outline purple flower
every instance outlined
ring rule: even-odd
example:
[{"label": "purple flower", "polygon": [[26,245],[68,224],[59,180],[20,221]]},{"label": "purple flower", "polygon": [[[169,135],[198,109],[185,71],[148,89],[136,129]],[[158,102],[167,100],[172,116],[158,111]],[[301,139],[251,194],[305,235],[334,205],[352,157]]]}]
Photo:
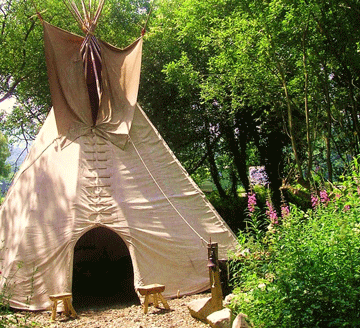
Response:
[{"label": "purple flower", "polygon": [[250,213],[253,213],[255,210],[255,206],[257,205],[256,194],[252,192],[250,193],[248,193],[248,209]]},{"label": "purple flower", "polygon": [[260,185],[265,186],[269,184],[269,180],[264,166],[254,166],[249,168],[249,172],[250,184],[255,186],[256,185]]},{"label": "purple flower", "polygon": [[327,205],[328,204],[330,200],[326,190],[322,190],[321,192],[320,190],[320,197],[321,203],[323,203],[326,207]]},{"label": "purple flower", "polygon": [[278,224],[278,217],[276,211],[273,207],[272,203],[268,200],[267,199],[266,204],[268,209],[266,210],[266,214],[269,218],[271,223],[274,224]]},{"label": "purple flower", "polygon": [[350,211],[350,205],[345,205],[343,209],[344,212],[348,211],[349,209]]},{"label": "purple flower", "polygon": [[284,203],[281,207],[281,215],[283,218],[287,218],[289,216],[290,212],[289,206],[285,204]]},{"label": "purple flower", "polygon": [[318,195],[312,194],[311,193],[311,198],[312,208],[315,209],[317,207],[319,200],[317,196]]}]

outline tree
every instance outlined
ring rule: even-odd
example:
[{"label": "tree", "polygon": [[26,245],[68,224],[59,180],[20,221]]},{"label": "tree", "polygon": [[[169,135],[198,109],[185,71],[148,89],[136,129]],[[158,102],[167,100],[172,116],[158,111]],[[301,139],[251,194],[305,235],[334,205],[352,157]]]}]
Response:
[{"label": "tree", "polygon": [[[248,159],[248,145],[259,144],[258,140],[269,140],[260,135],[267,130],[258,128],[269,114],[269,110],[263,111],[257,109],[270,106],[248,101],[243,84],[247,80],[238,72],[238,53],[227,43],[233,44],[234,29],[232,18],[236,17],[238,5],[235,1],[182,1],[178,0],[168,5],[164,2],[160,2],[156,18],[150,22],[152,27],[148,40],[153,56],[144,55],[145,66],[150,58],[149,67],[159,67],[157,77],[151,77],[159,81],[165,80],[166,84],[156,85],[154,92],[148,91],[144,96],[148,101],[148,105],[156,111],[152,117],[176,152],[189,171],[194,167],[199,168],[199,163],[208,165],[210,174],[221,196],[227,197],[219,181],[220,175],[225,169],[229,171],[226,175],[231,176],[233,184],[240,180],[246,190],[249,190],[247,171]],[[171,117],[173,122],[182,122],[180,128],[167,120],[165,125],[161,117]],[[226,158],[228,165],[222,167],[222,172],[219,172],[221,158]],[[151,94],[157,94],[161,89],[161,97],[152,98]],[[235,197],[237,188],[233,186],[230,191]],[[166,98],[166,105],[158,105],[159,99],[163,102]],[[260,153],[265,161],[265,151]],[[178,138],[179,133],[188,137]],[[149,71],[145,68],[143,76]],[[185,139],[188,145],[183,147]],[[278,177],[273,179],[279,181]]]}]

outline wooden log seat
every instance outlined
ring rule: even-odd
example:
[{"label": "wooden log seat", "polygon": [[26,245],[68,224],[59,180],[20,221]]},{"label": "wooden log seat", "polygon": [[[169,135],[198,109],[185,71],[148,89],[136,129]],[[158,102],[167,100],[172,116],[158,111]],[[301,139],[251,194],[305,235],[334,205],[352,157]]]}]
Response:
[{"label": "wooden log seat", "polygon": [[75,318],[77,317],[77,314],[72,305],[71,301],[72,297],[72,293],[64,293],[60,294],[50,295],[48,296],[52,302],[51,310],[52,309],[51,321],[54,321],[56,317],[57,310],[57,306],[58,302],[62,301],[64,305],[64,312],[65,316],[69,317],[71,316]]},{"label": "wooden log seat", "polygon": [[160,284],[150,284],[152,285],[148,285],[137,288],[137,291],[141,294],[139,295],[145,296],[144,305],[144,313],[146,314],[148,311],[149,296],[151,295],[153,296],[153,300],[154,306],[158,308],[159,306],[159,299],[163,304],[165,309],[169,311],[170,308],[167,302],[164,298],[161,293],[165,291],[165,286]]}]

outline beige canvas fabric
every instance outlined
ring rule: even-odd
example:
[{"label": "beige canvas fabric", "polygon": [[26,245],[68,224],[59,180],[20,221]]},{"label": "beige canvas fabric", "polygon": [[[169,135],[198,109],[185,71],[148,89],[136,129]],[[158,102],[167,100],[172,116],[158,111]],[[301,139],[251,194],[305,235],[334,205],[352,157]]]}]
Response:
[{"label": "beige canvas fabric", "polygon": [[[60,29],[44,22],[44,34],[45,50],[49,79],[52,101],[59,135],[66,137],[66,143],[75,139],[93,127],[90,105],[84,73],[83,62],[79,51],[83,38]],[[141,62],[142,38],[140,38],[131,45],[125,49],[118,49],[98,39],[102,58],[102,72],[103,90],[95,129],[96,133],[103,136],[121,148],[125,145],[130,130],[138,93]]]},{"label": "beige canvas fabric", "polygon": [[[0,211],[0,240],[4,241],[2,253],[0,287],[7,283],[10,297],[10,305],[15,308],[36,310],[45,309],[50,305],[48,295],[71,291],[74,253],[74,248],[79,238],[92,228],[103,226],[117,233],[127,245],[132,259],[135,286],[157,283],[166,285],[165,296],[174,297],[177,293],[190,294],[206,290],[209,286],[206,241],[219,242],[219,253],[221,258],[226,258],[228,251],[235,248],[236,238],[184,169],[136,102],[138,77],[131,77],[140,73],[141,39],[123,51],[102,43],[105,83],[100,115],[96,127],[92,127],[90,111],[83,83],[83,73],[77,65],[80,38],[45,23],[45,43],[47,47],[46,52],[64,51],[64,57],[59,58],[58,54],[49,55],[48,61],[51,89],[54,105],[29,154],[17,175]],[[66,56],[72,63],[75,72],[58,72],[67,68],[63,60]],[[128,64],[128,56],[134,64],[133,68]],[[55,37],[57,45],[51,42]]]}]

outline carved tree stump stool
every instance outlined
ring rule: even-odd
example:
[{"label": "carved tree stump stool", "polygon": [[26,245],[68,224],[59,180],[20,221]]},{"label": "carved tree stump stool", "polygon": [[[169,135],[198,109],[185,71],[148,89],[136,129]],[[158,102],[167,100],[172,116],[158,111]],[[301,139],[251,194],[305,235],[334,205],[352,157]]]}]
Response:
[{"label": "carved tree stump stool", "polygon": [[153,284],[149,285],[137,288],[138,292],[143,296],[145,296],[144,307],[144,313],[146,314],[148,310],[149,296],[152,295],[154,300],[154,306],[158,308],[159,302],[158,304],[158,299],[162,302],[165,308],[165,309],[169,310],[170,308],[167,302],[163,297],[161,293],[165,290],[165,286],[164,285],[156,284]]},{"label": "carved tree stump stool", "polygon": [[77,314],[74,309],[71,302],[72,297],[72,293],[62,293],[64,294],[49,295],[50,300],[53,302],[52,307],[51,305],[52,311],[51,321],[54,321],[56,317],[57,309],[57,305],[59,301],[62,301],[64,305],[64,312],[65,316],[69,317],[72,316],[75,318],[77,317]]}]

